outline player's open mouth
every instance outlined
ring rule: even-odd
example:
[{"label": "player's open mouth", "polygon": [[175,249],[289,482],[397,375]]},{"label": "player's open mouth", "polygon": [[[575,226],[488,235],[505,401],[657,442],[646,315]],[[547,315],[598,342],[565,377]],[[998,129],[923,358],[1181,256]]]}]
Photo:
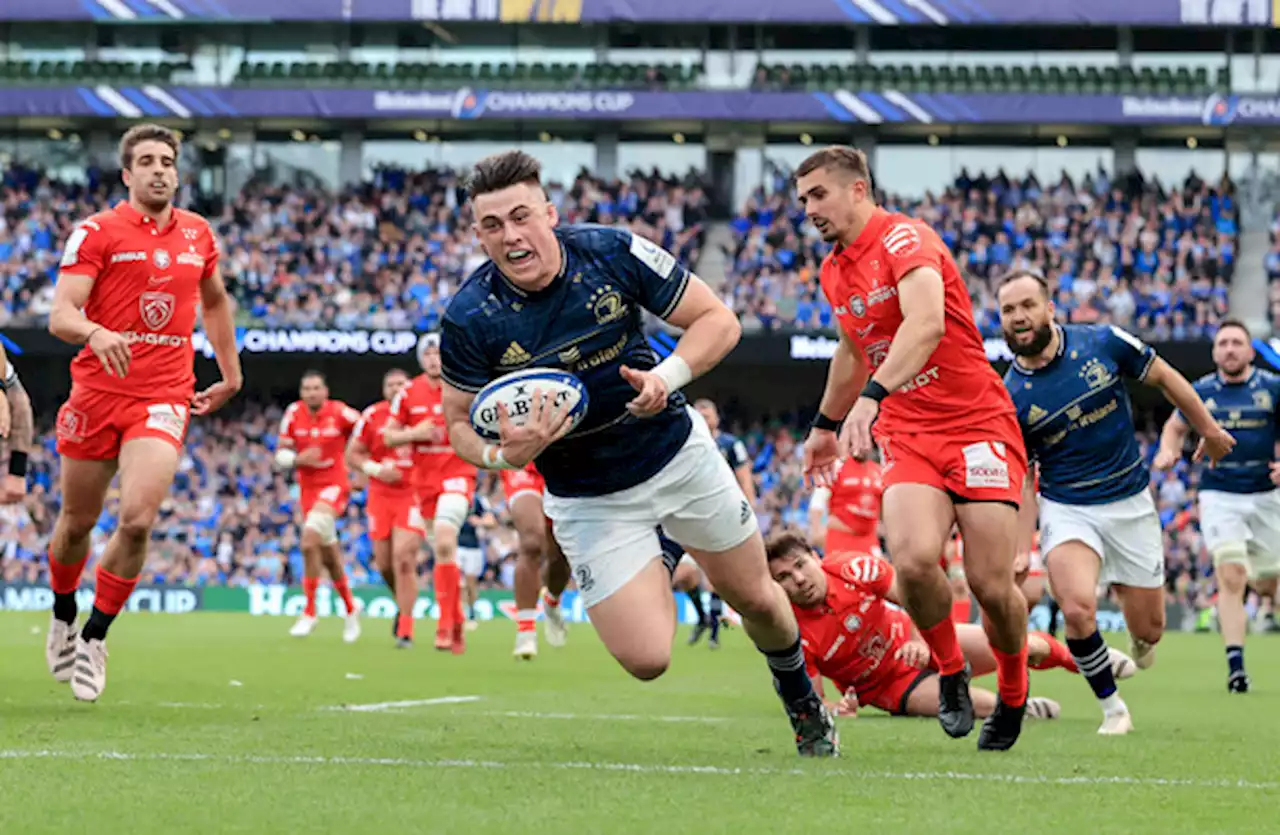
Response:
[{"label": "player's open mouth", "polygon": [[507,255],[508,262],[514,265],[519,265],[524,263],[532,258],[532,252],[528,250],[521,249],[510,251]]}]

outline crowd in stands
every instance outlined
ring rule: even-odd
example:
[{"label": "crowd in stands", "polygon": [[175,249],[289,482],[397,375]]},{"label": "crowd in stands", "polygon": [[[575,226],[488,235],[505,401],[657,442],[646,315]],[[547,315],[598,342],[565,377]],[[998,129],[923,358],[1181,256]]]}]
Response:
[{"label": "crowd in stands", "polygon": [[[968,276],[976,320],[986,337],[1000,336],[994,291],[997,277],[1015,267],[1040,270],[1056,288],[1055,303],[1062,321],[1115,323],[1155,341],[1207,338],[1226,314],[1239,234],[1233,183],[1208,184],[1193,174],[1177,188],[1135,177],[1112,182],[1102,170],[1076,181],[1066,175],[1046,187],[1032,174],[1017,180],[1000,171],[995,177],[963,171],[944,192],[912,199],[880,193],[882,206],[924,219],[938,231]],[[827,248],[805,217],[787,184],[787,171],[775,170],[769,187],[759,187],[733,222],[737,243],[725,296],[751,331],[832,326],[832,313],[818,286],[818,272]]]},{"label": "crowd in stands", "polygon": [[[403,328],[426,330],[436,326],[450,298],[466,275],[485,260],[471,230],[472,219],[459,176],[451,171],[408,172],[388,167],[376,172],[371,182],[354,185],[334,195],[314,189],[252,184],[230,201],[220,216],[210,217],[221,241],[223,278],[239,303],[240,324],[270,327]],[[0,326],[42,325],[48,315],[60,249],[75,222],[125,197],[113,177],[96,172],[86,187],[46,180],[37,170],[15,167],[6,170],[0,188]],[[697,260],[705,230],[708,197],[702,182],[694,175],[679,180],[640,172],[623,181],[605,182],[584,172],[568,185],[550,183],[548,190],[564,221],[623,226],[658,242],[690,263]]]},{"label": "crowd in stands", "polygon": [[[232,412],[193,423],[171,498],[165,501],[154,534],[142,582],[156,584],[245,586],[256,583],[297,583],[303,572],[297,525],[297,489],[292,477],[273,465],[275,434],[282,412],[278,406],[249,405]],[[3,582],[47,583],[46,551],[57,509],[57,462],[52,431],[46,427],[31,457],[30,494],[22,506],[0,507],[0,551]],[[1201,609],[1215,592],[1212,561],[1203,546],[1195,502],[1197,470],[1184,461],[1170,472],[1152,474],[1165,533],[1169,598]],[[730,425],[748,446],[758,489],[757,516],[765,533],[783,526],[806,527],[809,493],[802,476],[802,435],[793,421]],[[482,585],[498,588],[512,588],[516,542],[498,481],[482,472],[479,491],[497,524],[476,529],[489,565]],[[363,484],[357,480],[350,506],[339,526],[349,579],[356,585],[382,583],[374,567],[363,512]],[[97,561],[115,525],[119,498],[113,491],[94,535],[90,567]],[[1155,452],[1155,426],[1146,426],[1140,436],[1148,462]]]}]

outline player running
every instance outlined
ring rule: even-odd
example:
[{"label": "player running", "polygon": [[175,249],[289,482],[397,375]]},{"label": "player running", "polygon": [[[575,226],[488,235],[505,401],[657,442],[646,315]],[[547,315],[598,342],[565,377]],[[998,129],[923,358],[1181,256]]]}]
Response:
[{"label": "player running", "polygon": [[[223,406],[242,386],[231,304],[218,269],[218,250],[211,228],[202,217],[172,205],[178,185],[179,142],[172,130],[148,123],[129,129],[120,142],[120,161],[129,199],[80,223],[69,236],[61,259],[48,330],[62,341],[85,346],[71,363],[72,389],[56,420],[57,448],[61,458],[61,507],[50,542],[49,567],[54,603],[47,643],[47,665],[57,681],[68,682],[76,699],[96,701],[106,686],[107,630],[132,593],[145,562],[151,528],[176,473],[190,416],[209,413]],[[119,474],[119,520],[97,567],[93,610],[78,633],[75,595],[108,488]],[[222,380],[196,394],[192,337],[199,308]]]},{"label": "player running", "polygon": [[320,371],[305,372],[300,381],[300,399],[286,408],[279,428],[275,461],[281,469],[295,469],[300,492],[301,546],[304,562],[303,587],[306,607],[290,630],[292,637],[309,637],[318,623],[316,599],[322,568],[329,573],[334,590],[339,594],[345,607],[343,641],[352,644],[360,637],[359,602],[353,598],[346,576],[335,521],[344,514],[350,497],[350,487],[345,455],[348,440],[361,418],[361,414],[343,402],[330,399],[326,379]]},{"label": "player running", "polygon": [[[544,505],[557,541],[572,565],[588,615],[605,646],[630,674],[645,681],[659,677],[669,666],[675,629],[674,601],[655,526],[659,524],[695,558],[719,592],[742,615],[748,633],[765,654],[803,755],[835,755],[839,746],[835,725],[807,677],[795,619],[780,589],[770,580],[755,514],[702,419],[695,419],[678,390],[721,360],[741,336],[737,318],[709,288],[660,247],[625,230],[588,225],[556,227],[559,216],[540,185],[540,163],[523,152],[511,151],[481,160],[469,184],[477,234],[491,260],[472,275],[453,298],[444,318],[445,407],[453,446],[465,459],[489,468],[522,468],[535,458],[547,484]],[[501,444],[486,444],[472,428],[468,412],[476,393],[489,382],[514,369],[540,366],[560,367],[580,376],[591,403],[584,420],[567,437],[568,412],[536,398],[529,422],[517,428],[503,412]],[[685,330],[673,354],[657,364],[640,325],[644,309]]]},{"label": "player running", "polygon": [[412,648],[414,634],[413,612],[418,596],[418,558],[421,548],[422,520],[414,499],[412,484],[413,453],[407,445],[394,449],[386,445],[383,433],[391,417],[391,402],[408,381],[408,374],[401,369],[392,369],[383,376],[383,399],[365,410],[351,435],[345,457],[350,468],[361,471],[369,478],[366,509],[375,565],[395,598],[399,610],[392,627],[397,648]]},{"label": "player running", "polygon": [[851,553],[880,554],[879,529],[883,491],[881,468],[871,456],[853,456],[838,464],[834,482],[829,486],[818,486],[813,490],[808,511],[810,541],[828,555]]},{"label": "player running", "polygon": [[483,576],[486,566],[486,560],[480,529],[492,530],[498,523],[489,502],[477,491],[473,498],[466,518],[457,536],[457,558],[461,579],[462,606],[465,620],[464,626],[467,631],[474,631],[478,625],[475,616],[475,604],[478,599],[479,579]]},{"label": "player running", "polygon": [[[1150,667],[1165,625],[1163,534],[1137,440],[1124,378],[1134,379],[1159,389],[1203,432],[1203,452],[1216,462],[1230,451],[1235,441],[1214,420],[1190,384],[1137,337],[1110,325],[1056,325],[1048,283],[1036,273],[1018,270],[1006,278],[997,291],[1003,333],[1014,358],[1005,377],[1029,451],[1039,466],[1039,529],[1052,589],[1065,617],[1067,644],[1104,710],[1099,734],[1127,734],[1133,727],[1128,708],[1118,693],[1105,643],[1095,623],[1098,582],[1113,584],[1121,600],[1136,665],[1143,669]],[[1027,479],[1025,502],[1036,501],[1031,479]]]},{"label": "player running", "polygon": [[[784,531],[770,538],[767,555],[772,576],[786,591],[800,624],[808,671],[819,690],[823,676],[833,681],[843,696],[839,704],[839,713],[853,713],[859,705],[870,705],[895,715],[936,716],[939,708],[939,689],[935,659],[901,604],[901,594],[893,566],[881,557],[865,553],[847,552],[821,559],[798,532]],[[957,626],[958,641],[976,677],[996,670],[995,658],[983,629],[973,623]],[[1046,634],[1034,633],[1028,638],[1030,666],[1038,670],[1061,668],[1073,673],[1078,672],[1067,648]],[[1035,718],[1058,718],[1059,705],[1048,698],[1029,698],[1028,713]],[[996,709],[997,699],[993,692],[972,688],[975,714],[986,718]],[[1132,675],[1133,663],[1124,654],[1114,650],[1113,666]]]},{"label": "player running", "polygon": [[541,593],[543,607],[545,636],[549,644],[556,647],[563,646],[567,637],[558,597],[544,590],[541,577],[549,538],[548,523],[543,507],[544,480],[531,461],[524,469],[501,471],[501,482],[509,513],[517,535],[517,557],[514,586],[514,596],[517,609],[517,631],[513,656],[523,660],[530,660],[536,657],[538,649],[536,626],[538,601]]},{"label": "player running", "polygon": [[26,479],[30,449],[33,441],[34,417],[30,398],[21,382],[16,369],[8,359],[4,347],[0,344],[0,389],[4,396],[0,398],[0,438],[4,439],[9,455],[7,472],[0,483],[0,504],[13,504],[21,501],[26,494]]},{"label": "player running", "polygon": [[411,380],[393,401],[390,421],[384,433],[385,442],[392,448],[411,444],[413,452],[415,501],[422,519],[428,521],[434,554],[433,584],[440,612],[434,646],[438,650],[450,650],[455,654],[465,653],[465,627],[460,598],[462,579],[457,559],[458,535],[468,516],[476,484],[476,467],[459,458],[450,447],[442,404],[440,334],[428,333],[419,340],[417,354],[423,373]]},{"label": "player running", "polygon": [[957,522],[966,542],[965,575],[986,616],[984,622],[997,663],[999,702],[978,736],[979,750],[1005,750],[1019,737],[1027,697],[1026,604],[1013,579],[1018,507],[1026,468],[1025,453],[1010,399],[988,360],[974,320],[967,286],[948,248],[928,225],[875,206],[866,156],[851,147],[833,146],[809,156],[796,171],[799,198],[824,240],[836,245],[823,263],[820,283],[842,326],[821,404],[805,446],[805,473],[820,486],[834,484],[837,460],[870,452],[874,437],[879,446],[885,489],[883,511],[886,541],[903,587],[905,604],[940,664],[940,724],[950,737],[970,734],[974,715],[964,658],[951,617],[952,597],[939,561],[953,523]]},{"label": "player running", "polygon": [[[1280,400],[1280,377],[1252,365],[1254,357],[1250,333],[1242,322],[1230,318],[1221,324],[1213,343],[1213,361],[1218,370],[1198,380],[1193,386],[1217,422],[1237,439],[1237,445],[1221,462],[1200,472],[1198,501],[1205,544],[1213,557],[1218,588],[1218,615],[1228,663],[1228,691],[1235,693],[1247,693],[1251,682],[1245,671],[1243,647],[1247,630],[1244,597],[1251,581],[1260,595],[1275,596],[1280,566],[1280,465],[1277,461],[1277,404]],[[1164,425],[1154,466],[1165,470],[1181,459],[1184,441],[1191,429],[1185,416],[1176,411]]]}]

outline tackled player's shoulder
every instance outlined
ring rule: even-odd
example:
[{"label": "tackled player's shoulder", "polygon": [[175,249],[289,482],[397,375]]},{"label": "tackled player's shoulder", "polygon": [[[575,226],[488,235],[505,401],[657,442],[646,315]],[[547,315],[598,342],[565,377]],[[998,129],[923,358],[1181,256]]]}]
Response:
[{"label": "tackled player's shoulder", "polygon": [[556,228],[556,237],[569,249],[597,254],[630,248],[632,234],[628,230],[597,224],[583,223],[585,224],[568,224]]}]

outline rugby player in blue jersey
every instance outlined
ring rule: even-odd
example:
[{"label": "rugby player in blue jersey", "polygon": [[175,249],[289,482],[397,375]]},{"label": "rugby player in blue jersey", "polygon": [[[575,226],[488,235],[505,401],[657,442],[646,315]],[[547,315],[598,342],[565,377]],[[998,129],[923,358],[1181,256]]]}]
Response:
[{"label": "rugby player in blue jersey", "polygon": [[[1115,683],[1115,670],[1123,664],[1107,647],[1095,623],[1098,581],[1112,586],[1120,597],[1137,667],[1145,669],[1154,662],[1155,646],[1164,632],[1164,560],[1162,530],[1149,484],[1149,474],[1138,447],[1125,378],[1159,388],[1203,437],[1200,453],[1217,462],[1229,453],[1235,441],[1214,419],[1189,382],[1136,337],[1111,325],[1057,325],[1047,281],[1035,272],[1015,271],[1003,280],[997,295],[1004,337],[1015,357],[1005,377],[1030,456],[1039,468],[1039,520],[1041,548],[1046,557],[1050,585],[1064,615],[1067,644],[1105,713],[1099,734],[1126,734],[1134,725]],[[1032,477],[1024,483],[1025,509],[1036,506]],[[1034,531],[1034,515],[1027,513],[1022,537],[1028,543]]]},{"label": "rugby player in blue jersey", "polygon": [[[1251,683],[1244,666],[1244,643],[1248,625],[1244,599],[1250,582],[1261,595],[1275,596],[1280,568],[1280,465],[1277,461],[1277,405],[1280,401],[1280,376],[1254,366],[1251,334],[1242,322],[1230,318],[1221,324],[1213,343],[1213,360],[1217,370],[1193,384],[1215,419],[1236,438],[1237,445],[1224,460],[1200,473],[1198,501],[1204,542],[1213,557],[1218,591],[1218,619],[1228,658],[1228,692],[1247,693]],[[1166,470],[1180,460],[1191,426],[1182,414],[1175,412],[1164,425],[1155,467]]]},{"label": "rugby player in blue jersey", "polygon": [[[477,235],[490,259],[459,288],[444,315],[442,347],[445,415],[454,449],[463,458],[485,468],[523,467],[533,459],[546,480],[545,511],[573,572],[590,619],[607,649],[630,674],[643,681],[658,678],[669,666],[676,623],[669,565],[663,561],[657,526],[685,547],[726,601],[742,615],[746,631],[765,655],[802,755],[834,756],[839,748],[835,724],[807,677],[796,620],[784,592],[770,577],[754,512],[704,422],[687,405],[679,389],[717,364],[741,337],[738,319],[707,286],[660,246],[625,230],[592,225],[557,226],[558,215],[542,187],[538,160],[513,150],[481,160],[468,184]],[[486,443],[472,428],[468,409],[481,387],[512,370],[550,366],[575,373],[587,388],[590,406],[582,422],[566,434],[568,412],[538,396],[528,422],[517,428],[503,415],[500,444]],[[685,331],[671,356],[658,363],[641,328],[646,309]]]}]

